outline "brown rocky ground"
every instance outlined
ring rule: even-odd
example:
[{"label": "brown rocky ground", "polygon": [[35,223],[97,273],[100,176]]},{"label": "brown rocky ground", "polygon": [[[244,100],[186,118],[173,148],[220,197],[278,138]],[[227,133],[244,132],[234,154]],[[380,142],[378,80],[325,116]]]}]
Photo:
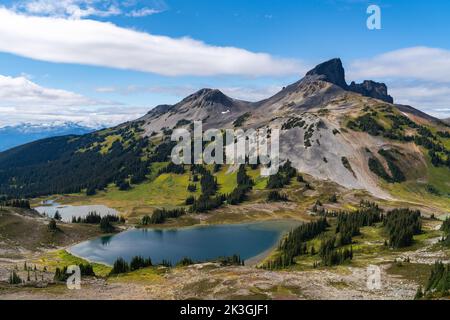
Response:
[{"label": "brown rocky ground", "polygon": [[325,270],[280,272],[267,271],[249,267],[222,267],[212,264],[203,264],[163,271],[159,270],[149,270],[115,279],[85,279],[80,290],[69,290],[62,284],[50,285],[45,288],[23,287],[11,287],[3,284],[0,288],[0,299],[102,299],[152,299],[277,299],[311,299],[318,300],[335,299],[339,300],[402,299],[411,299],[416,292],[417,284],[412,281],[388,274],[385,270],[387,266],[383,266],[382,280],[383,286],[381,290],[369,290],[366,285],[367,277],[367,272],[365,268],[341,268],[330,271]]}]

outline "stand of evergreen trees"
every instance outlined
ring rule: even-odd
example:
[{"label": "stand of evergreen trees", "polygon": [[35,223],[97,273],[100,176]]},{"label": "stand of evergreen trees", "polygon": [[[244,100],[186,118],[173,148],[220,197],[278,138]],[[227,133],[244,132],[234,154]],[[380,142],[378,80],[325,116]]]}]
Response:
[{"label": "stand of evergreen trees", "polygon": [[158,174],[165,174],[169,173],[178,174],[184,174],[185,172],[184,166],[182,165],[177,165],[171,162],[167,165],[167,166],[159,170]]},{"label": "stand of evergreen trees", "polygon": [[111,222],[109,218],[106,216],[105,216],[101,218],[99,226],[102,232],[105,233],[111,233],[115,231],[115,227],[114,226]]},{"label": "stand of evergreen trees", "polygon": [[194,204],[195,202],[195,198],[194,196],[190,196],[185,200],[185,204],[188,206],[190,206]]},{"label": "stand of evergreen trees", "polygon": [[387,173],[385,169],[381,163],[377,158],[373,157],[369,158],[369,169],[378,176],[390,183],[400,183],[406,181],[406,178],[404,174],[395,162],[396,160],[389,151],[381,149],[383,150],[379,150],[379,154],[384,157],[388,165],[391,175]]},{"label": "stand of evergreen trees", "polygon": [[161,224],[162,224],[168,219],[173,218],[177,218],[181,216],[186,214],[186,210],[183,208],[171,209],[171,210],[162,208],[164,209],[156,209],[151,216],[147,215],[143,217],[141,221],[142,225]]},{"label": "stand of evergreen trees", "polygon": [[72,217],[72,223],[94,224],[98,224],[100,228],[103,233],[111,233],[115,231],[115,227],[114,227],[113,223],[125,223],[125,219],[121,216],[113,215],[108,215],[102,216],[94,211],[95,212],[90,212],[87,216],[83,217]]},{"label": "stand of evergreen trees", "polygon": [[444,221],[442,225],[440,230],[443,231],[444,235],[448,236],[449,234],[450,236],[450,219],[448,216]]},{"label": "stand of evergreen trees", "polygon": [[196,199],[188,201],[186,202],[191,202],[190,212],[198,213],[202,213],[219,208],[223,204],[225,196],[223,195],[215,195],[218,189],[218,185],[217,180],[213,175],[208,169],[201,165],[193,165],[191,168],[191,172],[196,179],[192,179],[195,181],[198,180],[198,175],[201,175],[200,181],[200,185],[202,194]]},{"label": "stand of evergreen trees", "polygon": [[25,209],[29,209],[31,208],[30,205],[29,200],[23,199],[8,199],[5,197],[1,198],[0,199],[0,208],[1,206],[8,207],[21,208]]},{"label": "stand of evergreen trees", "polygon": [[[66,266],[65,265],[62,269],[58,268],[56,268],[54,276],[54,280],[56,281],[63,282],[67,281],[68,277],[72,274],[68,274],[67,271],[68,267]],[[95,273],[91,264],[79,264],[80,272],[81,272],[81,276],[95,276]]]},{"label": "stand of evergreen trees", "polygon": [[129,266],[130,271],[133,271],[145,268],[152,266],[152,262],[150,257],[146,259],[140,256],[134,256],[130,262],[130,268]]},{"label": "stand of evergreen trees", "polygon": [[189,184],[187,190],[192,193],[195,193],[197,190],[197,185],[195,184]]},{"label": "stand of evergreen trees", "polygon": [[202,194],[199,198],[194,201],[189,210],[194,213],[205,213],[212,210],[219,208],[222,206],[227,196],[220,194],[214,197],[206,196]]},{"label": "stand of evergreen trees", "polygon": [[163,162],[167,161],[170,156],[173,149],[176,146],[177,142],[168,140],[163,142],[156,146],[156,147],[153,153],[149,158],[149,162]]},{"label": "stand of evergreen trees", "polygon": [[345,212],[341,212],[337,214],[337,220],[336,233],[340,235],[337,240],[338,246],[342,246],[347,245],[352,243],[352,237],[360,235],[360,227],[372,226],[377,223],[382,221],[382,214],[383,210],[379,208],[377,204],[364,201],[360,203],[360,208],[353,213]]},{"label": "stand of evergreen trees", "polygon": [[317,221],[303,224],[295,229],[288,233],[287,237],[282,240],[279,245],[278,248],[279,253],[277,257],[267,262],[263,267],[271,270],[285,268],[291,265],[295,264],[294,258],[299,255],[308,254],[308,249],[306,243],[326,230],[330,226],[325,218],[321,218]]},{"label": "stand of evergreen trees", "polygon": [[195,199],[190,208],[190,212],[199,213],[204,213],[221,207],[226,202],[231,205],[236,205],[245,201],[247,197],[247,193],[251,190],[254,183],[251,178],[247,175],[245,165],[240,165],[237,174],[237,186],[229,195],[220,194],[216,195],[218,188],[217,180],[206,168],[197,166],[198,167],[194,170],[202,175],[200,181],[202,193],[198,199]]},{"label": "stand of evergreen trees", "polygon": [[218,261],[221,265],[222,266],[243,266],[244,264],[244,260],[241,259],[240,255],[235,254],[229,257],[220,257],[218,260]]},{"label": "stand of evergreen trees", "polygon": [[[392,128],[386,129],[373,117],[377,116],[376,112],[366,114],[348,122],[348,127],[354,130],[358,130],[363,131],[375,136],[382,135],[386,138],[394,140],[408,142],[413,141],[416,145],[421,146],[427,149],[433,165],[437,167],[442,166],[450,167],[450,151],[439,141],[438,136],[442,138],[447,138],[450,134],[447,132],[439,132],[435,135],[427,127],[417,124],[403,115],[389,114],[387,116],[392,122]],[[389,169],[394,171],[391,179],[395,180],[399,179],[402,180],[404,176],[400,172],[396,172],[398,167],[396,169],[394,163],[391,162],[395,167]],[[406,136],[401,126],[406,126],[417,131],[417,134],[413,136]],[[377,165],[374,158],[372,158],[371,165],[374,169]],[[444,157],[440,155],[444,153]],[[396,174],[399,176],[395,177]]]},{"label": "stand of evergreen trees", "polygon": [[131,189],[131,186],[129,182],[122,179],[116,181],[116,185],[119,190],[122,191],[127,191]]},{"label": "stand of evergreen trees", "polygon": [[51,219],[48,225],[48,230],[51,232],[55,232],[59,230],[57,226],[56,220],[55,219]]},{"label": "stand of evergreen trees", "polygon": [[383,126],[379,124],[377,120],[373,117],[375,115],[368,113],[367,113],[353,120],[349,121],[347,125],[350,129],[354,130],[358,130],[369,133],[370,135],[377,136],[383,133],[385,130]]},{"label": "stand of evergreen trees", "polygon": [[441,244],[442,244],[447,247],[450,247],[450,218],[447,217],[445,221],[443,223],[441,227],[441,230],[443,233],[444,234],[441,240]]},{"label": "stand of evergreen trees", "polygon": [[[243,266],[245,261],[241,259],[240,255],[234,254],[234,255],[226,257],[220,257],[217,259],[211,261],[220,263],[221,266]],[[194,262],[192,259],[188,257],[184,257],[183,259],[176,263],[176,266],[182,266],[180,267],[192,265],[196,263],[201,263],[199,262]]]},{"label": "stand of evergreen trees", "polygon": [[387,163],[392,176],[389,182],[398,183],[400,183],[406,181],[406,178],[404,174],[401,170],[396,163],[397,159],[392,155],[392,151],[388,150],[380,149],[379,154],[384,157]]},{"label": "stand of evergreen trees", "polygon": [[273,190],[275,191],[270,191],[267,197],[267,201],[270,202],[287,202],[288,200],[288,198],[286,194],[280,193],[279,191]]},{"label": "stand of evergreen trees", "polygon": [[[131,124],[113,130],[107,134],[121,136],[123,141],[117,140],[112,144],[107,152],[102,152],[106,136],[97,132],[81,136],[68,136],[45,139],[21,146],[13,152],[9,151],[3,153],[0,157],[0,194],[5,194],[15,198],[29,198],[51,194],[78,193],[86,189],[86,193],[95,194],[96,190],[103,190],[111,183],[133,179],[141,180],[142,176],[148,171],[151,161],[143,160],[148,151],[149,139],[131,137],[129,133],[137,129]],[[14,181],[14,185],[10,182]]]},{"label": "stand of evergreen trees", "polygon": [[218,189],[218,185],[217,180],[209,170],[205,170],[201,175],[201,177],[200,182],[202,195],[206,197],[214,196]]},{"label": "stand of evergreen trees", "polygon": [[296,169],[292,167],[291,163],[288,159],[284,165],[280,167],[278,173],[270,176],[267,185],[266,189],[280,189],[290,184],[292,179],[292,178],[296,177],[297,173]]},{"label": "stand of evergreen trees", "polygon": [[361,201],[358,209],[353,212],[340,212],[328,211],[322,208],[318,208],[323,204],[319,201],[314,205],[316,214],[322,217],[318,221],[302,225],[291,232],[288,235],[279,245],[279,255],[273,260],[262,267],[272,269],[285,268],[295,263],[294,258],[301,255],[309,254],[316,255],[316,250],[313,246],[309,249],[306,242],[322,234],[329,226],[326,218],[332,218],[336,220],[336,236],[321,241],[321,246],[319,250],[322,265],[327,266],[337,265],[349,260],[353,259],[353,252],[352,248],[339,249],[339,247],[347,245],[352,243],[352,237],[359,235],[361,227],[372,226],[377,223],[384,221],[383,214],[383,210],[375,203],[367,201]]},{"label": "stand of evergreen trees", "polygon": [[[95,211],[91,212],[90,212],[84,217],[77,217],[73,216],[72,219],[72,223],[96,224],[100,224],[102,217],[102,216]],[[123,217],[115,215],[111,215],[110,214],[103,216],[103,217],[107,218],[110,222],[114,223],[121,222],[121,223],[125,222]]]},{"label": "stand of evergreen trees", "polygon": [[18,274],[17,274],[15,270],[13,270],[8,278],[8,283],[12,285],[15,285],[23,283],[23,281]]},{"label": "stand of evergreen trees", "polygon": [[144,258],[141,256],[136,256],[131,259],[130,263],[129,263],[122,258],[121,257],[117,258],[113,265],[113,267],[111,271],[110,270],[110,275],[115,275],[129,272],[149,267],[153,266],[151,258]]},{"label": "stand of evergreen trees", "polygon": [[[136,256],[131,259],[130,263],[129,263],[121,257],[117,258],[113,265],[110,275],[116,275],[126,273],[145,268],[152,267],[153,265],[151,258],[146,259],[140,256]],[[243,262],[238,255],[235,255],[231,257],[220,258],[219,262],[229,265],[242,265]],[[175,266],[187,266],[191,265],[195,263],[191,258],[185,257],[178,262]],[[163,259],[159,265],[164,267],[171,268],[173,262]]]},{"label": "stand of evergreen trees", "polygon": [[386,216],[384,217],[383,222],[384,227],[388,234],[390,247],[395,248],[399,248],[406,247],[412,245],[413,241],[413,236],[422,233],[422,226],[420,218],[422,213],[418,210],[414,211],[409,209],[395,209],[388,212]]},{"label": "stand of evergreen trees", "polygon": [[187,257],[184,257],[183,259],[179,261],[176,265],[177,266],[185,267],[186,266],[193,265],[194,263],[195,262],[191,259]]},{"label": "stand of evergreen trees", "polygon": [[247,197],[247,193],[251,190],[254,184],[253,180],[247,175],[245,165],[240,165],[237,175],[237,186],[226,198],[227,203],[231,205],[236,205],[241,203],[245,201]]},{"label": "stand of evergreen trees", "polygon": [[119,257],[120,258],[117,258],[113,265],[113,267],[111,271],[110,270],[110,275],[115,275],[129,272],[130,271],[130,267],[129,265],[123,258]]},{"label": "stand of evergreen trees", "polygon": [[323,240],[320,247],[319,252],[321,259],[321,265],[326,266],[334,266],[339,265],[349,260],[353,260],[353,252],[352,248],[348,249],[337,249],[336,244],[336,237],[331,237],[331,238]]},{"label": "stand of evergreen trees", "polygon": [[424,290],[420,287],[416,294],[416,299],[429,298],[435,298],[448,297],[450,294],[450,264],[445,264],[439,261],[440,262],[436,262],[431,271],[430,276]]}]

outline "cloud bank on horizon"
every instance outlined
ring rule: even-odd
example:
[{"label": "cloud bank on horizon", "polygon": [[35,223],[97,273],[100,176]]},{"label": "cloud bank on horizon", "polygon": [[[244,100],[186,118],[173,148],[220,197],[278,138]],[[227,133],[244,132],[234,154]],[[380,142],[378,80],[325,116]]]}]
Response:
[{"label": "cloud bank on horizon", "polygon": [[[195,77],[199,78],[218,77],[257,79],[263,77],[272,81],[248,86],[224,84],[217,87],[233,97],[255,101],[266,98],[288,83],[283,81],[288,77],[299,76],[319,61],[310,61],[296,57],[281,57],[237,47],[212,45],[189,37],[178,38],[153,34],[119,26],[109,21],[94,20],[94,17],[124,16],[137,18],[154,15],[167,10],[167,5],[161,1],[152,1],[150,6],[131,0],[126,2],[91,0],[25,0],[16,3],[10,7],[0,7],[0,52],[35,60],[58,64],[75,64],[135,71],[171,78]],[[421,46],[394,50],[371,57],[344,61],[347,66],[347,81],[371,79],[386,82],[397,103],[409,104],[431,114],[442,118],[450,115],[450,50]],[[93,98],[67,90],[44,87],[24,77],[0,76],[0,126],[21,122],[39,122],[64,119],[89,125],[111,125],[138,117],[147,111],[153,104],[140,105]],[[149,86],[130,84],[124,87],[97,87],[94,92],[106,95],[113,93],[124,96],[131,96],[138,93],[163,93],[180,98],[200,88],[187,82],[186,84],[173,86]]]},{"label": "cloud bank on horizon", "polygon": [[143,108],[129,107],[125,108],[119,103],[111,101],[104,101],[92,99],[70,91],[43,87],[35,83],[23,76],[17,77],[12,77],[0,75],[0,127],[25,122],[35,123],[74,122],[82,123],[87,126],[96,128],[105,125],[113,125],[125,121],[135,119],[147,111]]}]

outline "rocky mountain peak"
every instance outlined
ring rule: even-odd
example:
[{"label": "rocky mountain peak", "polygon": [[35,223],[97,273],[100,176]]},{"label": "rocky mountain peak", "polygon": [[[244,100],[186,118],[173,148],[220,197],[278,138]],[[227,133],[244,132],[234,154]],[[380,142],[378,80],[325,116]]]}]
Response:
[{"label": "rocky mountain peak", "polygon": [[306,76],[319,76],[323,80],[334,84],[344,89],[347,89],[347,84],[345,78],[345,72],[341,61],[339,58],[335,58],[318,65],[307,73]]},{"label": "rocky mountain peak", "polygon": [[353,82],[348,86],[345,79],[345,71],[341,61],[339,58],[335,58],[320,64],[306,74],[306,76],[314,76],[319,77],[320,80],[326,81],[334,84],[346,90],[361,94],[361,95],[381,100],[393,104],[394,100],[388,93],[387,86],[383,83],[376,82],[371,80],[366,80],[360,84]]},{"label": "rocky mountain peak", "polygon": [[220,104],[226,106],[231,106],[234,100],[224,94],[220,90],[214,89],[204,88],[189,96],[183,101],[187,102],[191,102],[195,101],[203,105],[206,104]]},{"label": "rocky mountain peak", "polygon": [[159,105],[154,108],[147,113],[149,115],[153,116],[157,116],[165,113],[170,110],[173,106],[172,105],[162,104],[164,105]]},{"label": "rocky mountain peak", "polygon": [[358,93],[364,96],[372,97],[376,99],[382,100],[389,103],[393,103],[394,99],[389,94],[388,96],[388,91],[387,86],[383,83],[376,82],[371,80],[365,80],[362,84],[357,84],[354,82],[351,83],[348,89],[351,91]]}]

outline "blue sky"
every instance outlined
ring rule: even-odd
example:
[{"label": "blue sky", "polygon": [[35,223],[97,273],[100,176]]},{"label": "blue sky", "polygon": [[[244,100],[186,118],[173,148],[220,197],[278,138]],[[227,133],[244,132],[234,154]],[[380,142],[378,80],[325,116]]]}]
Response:
[{"label": "blue sky", "polygon": [[[111,125],[138,117],[158,104],[175,102],[202,87],[216,87],[235,98],[257,100],[270,96],[283,86],[301,78],[305,72],[316,64],[333,57],[341,57],[347,70],[347,81],[370,79],[386,82],[397,102],[410,104],[438,117],[450,117],[450,19],[450,1],[402,1],[326,0],[284,1],[254,0],[148,0],[144,1],[88,0],[21,0],[0,2],[0,126],[24,122],[76,121],[92,126]],[[382,13],[382,30],[368,30],[366,26],[368,4],[380,5]]]}]

